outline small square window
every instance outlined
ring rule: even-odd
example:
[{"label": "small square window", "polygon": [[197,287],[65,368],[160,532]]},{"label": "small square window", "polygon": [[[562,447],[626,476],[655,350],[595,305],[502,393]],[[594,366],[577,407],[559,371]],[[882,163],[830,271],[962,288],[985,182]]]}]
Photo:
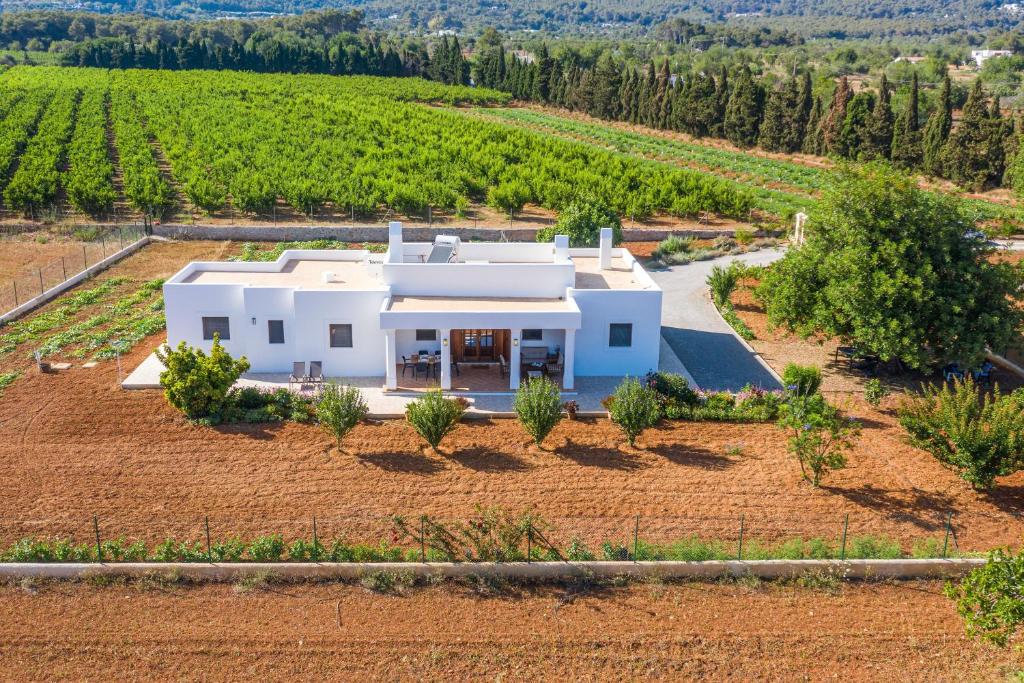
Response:
[{"label": "small square window", "polygon": [[437,341],[437,329],[417,329],[415,335],[416,341]]},{"label": "small square window", "polygon": [[228,317],[202,317],[203,337],[204,340],[213,340],[216,334],[221,341],[230,340],[230,326]]},{"label": "small square window", "polygon": [[350,348],[353,346],[352,333],[352,324],[329,324],[330,347],[335,348]]},{"label": "small square window", "polygon": [[632,324],[628,323],[611,323],[609,329],[609,347],[630,347],[632,344]]},{"label": "small square window", "polygon": [[269,344],[282,344],[285,342],[284,335],[284,326],[282,320],[269,320],[268,324]]},{"label": "small square window", "polygon": [[522,341],[542,341],[543,337],[543,331],[540,329],[522,329]]}]

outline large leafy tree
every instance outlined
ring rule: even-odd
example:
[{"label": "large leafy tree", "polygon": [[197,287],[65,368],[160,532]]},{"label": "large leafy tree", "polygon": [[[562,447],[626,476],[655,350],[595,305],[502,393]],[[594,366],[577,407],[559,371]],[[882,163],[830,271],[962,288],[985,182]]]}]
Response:
[{"label": "large leafy tree", "polygon": [[990,250],[984,241],[970,236],[975,224],[960,200],[920,190],[912,179],[877,161],[859,168],[844,168],[811,216],[807,243],[789,253],[769,270],[758,292],[766,303],[770,323],[806,334],[817,332],[849,341],[886,361],[897,360],[910,367],[921,368],[954,361],[972,364],[983,357],[987,347],[1002,348],[1012,343],[1024,321],[1019,303],[1022,275],[1019,267],[987,261]]}]

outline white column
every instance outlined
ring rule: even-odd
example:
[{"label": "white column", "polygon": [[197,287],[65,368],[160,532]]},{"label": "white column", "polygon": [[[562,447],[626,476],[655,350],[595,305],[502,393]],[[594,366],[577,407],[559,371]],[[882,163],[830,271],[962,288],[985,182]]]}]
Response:
[{"label": "white column", "polygon": [[444,390],[450,390],[452,386],[451,367],[451,362],[450,329],[440,329],[441,339],[441,388]]},{"label": "white column", "polygon": [[385,332],[385,347],[386,379],[385,389],[389,390],[393,390],[397,389],[396,362],[396,331],[388,328]]},{"label": "white column", "polygon": [[563,389],[570,390],[574,388],[574,367],[575,345],[575,329],[566,329],[564,342],[563,359],[564,366],[563,371]]},{"label": "white column", "polygon": [[510,382],[510,389],[517,390],[521,380],[520,374],[521,370],[521,329],[510,329],[511,341],[511,357],[509,360],[510,366],[509,370]]},{"label": "white column", "polygon": [[612,228],[603,228],[600,230],[599,253],[599,266],[601,270],[609,270],[611,266],[613,239],[613,232]]},{"label": "white column", "polygon": [[554,259],[555,263],[564,263],[568,261],[569,257],[569,238],[565,235],[556,235],[554,239]]}]

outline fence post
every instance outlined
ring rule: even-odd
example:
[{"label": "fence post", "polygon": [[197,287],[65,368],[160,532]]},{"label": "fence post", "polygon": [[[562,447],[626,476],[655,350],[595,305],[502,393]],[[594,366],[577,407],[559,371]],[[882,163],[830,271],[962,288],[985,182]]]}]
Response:
[{"label": "fence post", "polygon": [[40,290],[40,294],[44,293],[45,289],[44,288],[43,277],[41,271],[41,269],[37,269],[38,279],[39,277]]},{"label": "fence post", "polygon": [[65,281],[67,280],[66,267],[66,262],[65,257],[62,256],[61,259],[62,266],[63,280]]},{"label": "fence post", "polygon": [[318,539],[316,519],[313,515],[312,522],[313,539],[312,548],[312,558],[314,563],[318,562]]},{"label": "fence post", "polygon": [[19,304],[17,288],[16,280],[12,280],[13,289],[14,291],[15,306],[16,308]]},{"label": "fence post", "polygon": [[87,260],[87,249],[85,244],[82,245],[83,255],[83,270],[87,269],[88,265]]},{"label": "fence post", "polygon": [[947,557],[948,543],[950,533],[951,525],[951,519],[953,514],[951,510],[948,514],[946,523],[945,536],[943,547],[943,551],[942,556],[944,560]]},{"label": "fence post", "polygon": [[528,519],[527,548],[527,563],[530,563],[532,560],[532,519]]},{"label": "fence post", "polygon": [[842,537],[842,541],[841,554],[840,559],[845,561],[845,553],[847,538],[849,516],[848,512],[845,517],[844,526]]},{"label": "fence post", "polygon": [[425,515],[421,515],[420,536],[420,561],[421,563],[425,562]]},{"label": "fence post", "polygon": [[741,514],[739,533],[738,546],[738,554],[737,559],[742,561],[743,544],[743,540],[745,523],[745,515]]},{"label": "fence post", "polygon": [[211,539],[209,521],[208,514],[204,519],[205,531],[206,543],[208,562],[212,564],[212,554]]},{"label": "fence post", "polygon": [[633,556],[634,562],[638,562],[638,535],[640,519],[640,515],[637,515],[635,520],[634,533]]},{"label": "fence post", "polygon": [[119,225],[118,229],[120,241],[120,247],[123,251],[124,247],[124,236],[122,228]]},{"label": "fence post", "polygon": [[102,552],[100,536],[98,524],[98,519],[96,515],[93,516],[95,538],[97,553],[97,562],[102,563],[103,559],[102,556]]}]

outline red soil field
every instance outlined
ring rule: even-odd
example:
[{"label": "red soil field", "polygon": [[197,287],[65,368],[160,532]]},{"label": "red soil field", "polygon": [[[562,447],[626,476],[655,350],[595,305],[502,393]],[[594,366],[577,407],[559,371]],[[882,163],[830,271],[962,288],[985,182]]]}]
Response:
[{"label": "red soil field", "polygon": [[911,681],[1006,680],[1024,665],[1019,651],[997,649],[969,640],[953,607],[936,582],[843,585],[836,592],[778,585],[650,584],[575,593],[565,588],[511,588],[486,597],[458,585],[413,589],[401,595],[380,595],[352,585],[276,585],[244,592],[222,585],[187,587],[154,583],[100,588],[77,583],[0,588],[0,654],[6,679],[17,680],[113,679],[152,680],[193,679],[200,671],[204,680],[252,679],[417,680],[516,679],[620,680],[642,678],[736,680],[888,680]]}]

